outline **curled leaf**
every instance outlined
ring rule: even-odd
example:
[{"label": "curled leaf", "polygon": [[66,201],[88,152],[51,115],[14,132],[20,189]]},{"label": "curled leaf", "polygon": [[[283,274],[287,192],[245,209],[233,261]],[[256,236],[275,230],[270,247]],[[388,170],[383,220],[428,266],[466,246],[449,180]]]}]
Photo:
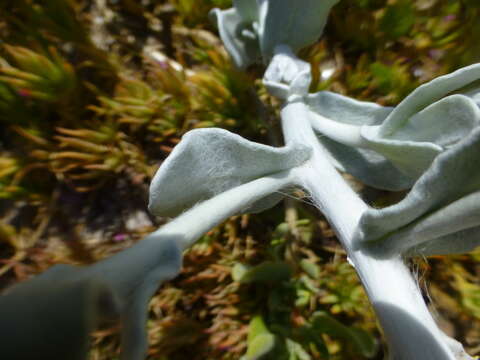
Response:
[{"label": "curled leaf", "polygon": [[[242,17],[237,9],[233,8],[227,10],[213,9],[210,15],[212,19],[217,25],[219,30],[219,34],[223,42],[235,65],[239,68],[245,68],[261,58],[257,39],[250,24],[246,23],[243,17]],[[245,33],[252,34],[249,36]]]},{"label": "curled leaf", "polygon": [[[199,202],[211,198],[220,193],[258,178],[292,168],[301,164],[309,158],[311,149],[300,144],[280,148],[276,148],[252,142],[225,130],[211,128],[194,130],[187,133],[158,170],[153,179],[150,188],[149,208],[152,213],[159,216],[175,216]],[[263,200],[254,205],[250,211],[258,211],[272,206],[282,198],[277,195]]]},{"label": "curled leaf", "polygon": [[451,93],[460,90],[480,78],[480,64],[475,64],[460,69],[452,73],[436,78],[431,81],[420,86],[409,95],[395,108],[382,125],[379,136],[388,136],[392,134],[400,128],[413,116],[420,111]]},{"label": "curled leaf", "polygon": [[480,175],[478,157],[480,150],[480,128],[476,128],[470,135],[437,157],[430,168],[422,175],[405,198],[397,204],[383,209],[370,209],[361,217],[357,241],[361,243],[373,243],[376,249],[386,255],[390,255],[408,252],[429,255],[435,254],[456,253],[471,250],[480,244],[480,224],[479,207]]},{"label": "curled leaf", "polygon": [[[373,150],[345,145],[326,136],[319,131],[318,140],[330,156],[333,163],[337,169],[351,174],[367,185],[381,189],[396,191],[402,190],[412,187],[413,179],[403,173],[381,154]],[[316,130],[322,125],[317,123],[323,119],[318,119],[314,114],[318,114],[325,118],[334,119],[339,123],[349,126],[374,126],[382,123],[394,108],[380,106],[374,103],[359,101],[327,91],[323,91],[309,95],[305,98],[305,102],[310,111],[312,125]]]},{"label": "curled leaf", "polygon": [[308,90],[311,82],[311,71],[310,64],[297,58],[289,47],[284,45],[280,45],[275,48],[276,54],[273,58],[268,67],[263,78],[263,82],[270,94],[283,100],[287,100],[289,96],[296,95],[304,96],[308,94]]},{"label": "curled leaf", "polygon": [[330,10],[339,0],[305,0],[301,1],[291,0],[257,0],[259,7],[259,39],[261,51],[265,60],[268,60],[273,54],[276,46],[282,44],[288,45],[295,52],[317,41],[321,35],[325,26]]},{"label": "curled leaf", "polygon": [[276,46],[281,44],[289,46],[294,52],[315,42],[321,36],[330,9],[339,0],[305,0],[300,2],[293,0],[236,0],[233,8],[224,11],[217,9],[212,10],[211,14],[212,18],[217,24],[222,41],[238,67],[245,68],[262,58],[266,64],[273,55]]},{"label": "curled leaf", "polygon": [[[308,96],[306,102],[311,110],[311,122],[315,130],[328,138],[323,143],[336,162],[368,185],[389,190],[399,190],[407,187],[420,177],[438,155],[468,135],[480,122],[480,110],[476,102],[478,91],[472,83],[480,77],[480,63],[459,70],[433,80],[419,87],[408,96],[394,109],[380,107],[375,104],[360,102],[326,92]],[[391,175],[385,178],[400,180],[393,183],[381,179],[384,171]],[[466,89],[472,85],[474,89]]]},{"label": "curled leaf", "polygon": [[361,134],[368,142],[369,148],[383,155],[404,173],[416,178],[420,176],[430,165],[436,156],[450,146],[461,140],[473,130],[480,122],[480,108],[469,98],[462,95],[452,95],[436,102],[421,110],[406,121],[392,134],[381,136],[384,127],[389,126],[388,118],[380,127],[363,127]]}]

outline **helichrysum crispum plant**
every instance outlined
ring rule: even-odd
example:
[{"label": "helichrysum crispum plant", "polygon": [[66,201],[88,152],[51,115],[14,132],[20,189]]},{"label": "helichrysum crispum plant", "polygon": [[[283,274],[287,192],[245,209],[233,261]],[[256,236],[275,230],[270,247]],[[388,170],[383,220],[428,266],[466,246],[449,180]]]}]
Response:
[{"label": "helichrysum crispum plant", "polygon": [[[137,209],[124,206],[131,193],[143,194],[159,160],[164,159],[185,131],[193,128],[215,126],[229,129],[255,140],[271,143],[267,136],[275,127],[273,110],[256,106],[256,96],[275,103],[252,78],[235,70],[221,48],[206,14],[211,7],[230,7],[230,3],[206,2],[205,9],[195,12],[191,1],[172,2],[173,52],[168,55],[183,68],[173,67],[166,61],[152,61],[152,54],[140,45],[147,39],[157,39],[157,49],[162,52],[162,32],[153,19],[164,19],[165,8],[157,2],[148,2],[139,7],[108,4],[114,16],[103,28],[104,36],[114,39],[107,48],[90,40],[98,11],[89,3],[60,2],[63,16],[55,13],[55,2],[6,2],[2,5],[2,79],[0,83],[1,152],[0,194],[5,200],[2,215],[2,258],[6,260],[2,280],[5,285],[21,280],[58,262],[89,264],[129,245],[151,229],[149,221],[126,226]],[[179,359],[187,357],[237,359],[253,351],[254,325],[259,317],[280,345],[274,351],[285,351],[302,356],[348,359],[370,355],[357,349],[340,331],[314,330],[325,335],[310,337],[304,329],[312,328],[325,312],[350,328],[361,328],[376,336],[371,315],[366,314],[367,304],[353,277],[351,288],[342,289],[348,265],[324,221],[313,220],[314,210],[307,203],[283,210],[281,205],[258,218],[246,216],[235,218],[213,231],[187,253],[183,277],[167,285],[151,303],[151,356]],[[310,91],[327,89],[362,99],[395,106],[420,83],[478,60],[474,35],[478,6],[474,1],[453,3],[445,1],[423,2],[343,1],[334,8],[321,41],[301,51],[302,57],[320,69]],[[446,275],[433,284],[440,307],[452,299],[459,313],[447,312],[452,328],[474,348],[478,343],[469,316],[475,316],[475,291],[457,279]],[[292,269],[275,287],[280,293],[270,298],[255,281],[245,283],[232,276],[237,262],[252,267],[273,262],[287,263]],[[85,214],[107,208],[104,202],[117,202],[124,215],[119,221],[117,212],[105,220],[101,238],[93,235],[92,218],[77,215],[82,207]],[[96,332],[92,356],[111,358],[117,349],[110,331]],[[475,254],[447,260],[439,256],[429,263],[436,268],[460,266],[468,274],[475,274]],[[16,61],[15,55],[28,53],[30,62],[50,63],[55,69],[50,75],[42,65],[40,74]],[[379,205],[392,201],[391,197],[378,193],[369,196]],[[139,33],[135,18],[152,21]],[[62,235],[66,227],[75,229],[68,242]],[[120,23],[125,32],[121,35],[109,30]],[[286,218],[283,231],[274,228],[281,218]],[[47,213],[53,220],[46,225],[41,222]],[[116,196],[109,197],[105,189],[115,189]],[[249,292],[258,290],[258,298],[251,299]],[[135,47],[125,39],[132,35]],[[292,211],[299,219],[291,221]],[[194,329],[188,335],[181,330]]]}]

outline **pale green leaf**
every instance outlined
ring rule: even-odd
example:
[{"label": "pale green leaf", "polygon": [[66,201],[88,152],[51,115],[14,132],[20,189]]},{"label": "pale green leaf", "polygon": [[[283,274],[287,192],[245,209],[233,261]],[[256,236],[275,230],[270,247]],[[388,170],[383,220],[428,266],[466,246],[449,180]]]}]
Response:
[{"label": "pale green leaf", "polygon": [[[292,145],[280,148],[276,148],[249,141],[240,136],[222,129],[210,128],[194,130],[187,133],[164,162],[153,178],[150,188],[149,208],[152,213],[159,216],[175,216],[198,203],[237,186],[268,175],[300,165],[310,157],[310,149],[303,145]],[[282,198],[282,194],[275,194],[255,204],[249,211],[258,211],[271,207]]]},{"label": "pale green leaf", "polygon": [[455,253],[472,249],[480,243],[479,230],[480,222],[478,201],[480,188],[480,166],[478,154],[480,154],[480,128],[476,128],[470,135],[437,157],[431,166],[419,179],[406,197],[397,204],[383,209],[369,209],[361,218],[359,231],[356,238],[359,243],[372,242],[380,254],[388,254],[412,251],[416,253],[434,254]]}]

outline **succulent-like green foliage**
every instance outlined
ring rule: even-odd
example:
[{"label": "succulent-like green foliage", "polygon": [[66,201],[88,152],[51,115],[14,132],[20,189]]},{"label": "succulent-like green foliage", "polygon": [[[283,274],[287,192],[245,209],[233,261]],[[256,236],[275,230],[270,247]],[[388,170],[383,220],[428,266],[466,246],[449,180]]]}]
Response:
[{"label": "succulent-like green foliage", "polygon": [[15,90],[17,94],[23,97],[52,102],[58,101],[69,94],[75,88],[76,80],[75,73],[71,65],[59,56],[54,48],[50,48],[51,56],[46,56],[22,47],[6,46],[6,50],[9,56],[13,60],[13,64],[9,64],[5,59],[0,59],[0,81],[8,85]]}]

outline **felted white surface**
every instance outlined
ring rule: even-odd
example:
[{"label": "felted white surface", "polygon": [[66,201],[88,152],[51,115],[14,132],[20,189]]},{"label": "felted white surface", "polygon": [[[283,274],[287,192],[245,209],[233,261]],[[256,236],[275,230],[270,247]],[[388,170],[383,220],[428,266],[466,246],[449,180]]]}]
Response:
[{"label": "felted white surface", "polygon": [[[396,130],[393,138],[399,140],[407,140],[419,142],[432,142],[444,148],[461,140],[470,133],[473,128],[478,125],[480,110],[473,100],[466,96],[457,94],[446,97],[430,105],[410,118],[404,125]],[[392,135],[386,137],[388,140]]]},{"label": "felted white surface", "polygon": [[[363,139],[361,146],[374,151],[387,160],[403,174],[402,184],[407,184],[406,179],[415,180],[430,166],[434,158],[443,151],[468,135],[480,122],[480,110],[478,104],[478,89],[474,87],[467,90],[464,88],[480,78],[480,64],[476,64],[438,78],[421,86],[414,91],[392,110],[370,103],[357,101],[327,92],[322,92],[308,96],[306,102],[313,112],[338,122],[360,126],[360,134]],[[345,168],[353,169],[352,174],[368,185],[388,189],[388,184],[382,185],[382,181],[369,179],[365,174],[358,171],[358,166],[349,161],[344,146],[332,147],[330,143],[330,154]],[[366,159],[363,168],[376,168]],[[459,94],[447,95],[457,90]],[[356,153],[363,153],[362,149],[357,149]],[[368,159],[368,153],[362,157]]]},{"label": "felted white surface", "polygon": [[[373,103],[357,101],[341,95],[326,91],[319,92],[315,94],[308,95],[308,89],[311,81],[310,64],[298,59],[288,47],[280,46],[276,50],[277,54],[275,55],[266,71],[263,81],[269,92],[276,97],[286,100],[293,95],[301,96],[312,114],[319,114],[327,118],[335,119],[339,123],[358,126],[379,124],[385,119],[393,108],[383,107]],[[396,191],[408,188],[413,185],[414,179],[404,175],[383,156],[371,150],[346,146],[319,133],[318,139],[320,143],[330,156],[332,162],[337,169],[348,172],[367,185],[377,188]],[[311,125],[316,130],[316,123],[311,115]]]},{"label": "felted white surface", "polygon": [[473,64],[446,75],[438,77],[420,86],[410,94],[395,108],[382,125],[380,136],[389,136],[400,128],[413,116],[430,105],[436,102],[449,94],[466,86],[472,83],[480,78],[480,64]]},{"label": "felted white surface", "polygon": [[398,168],[406,174],[414,178],[419,177],[430,165],[436,156],[450,146],[461,140],[471,132],[480,123],[480,110],[473,100],[463,95],[451,95],[432,104],[402,122],[392,134],[381,136],[383,127],[388,125],[388,118],[377,128],[363,127],[361,133],[364,138],[368,140],[369,147],[385,156]]},{"label": "felted white surface", "polygon": [[[427,248],[430,256],[435,251],[441,251],[443,254],[448,249],[450,253],[458,253],[465,252],[465,247],[470,244],[469,251],[479,244],[480,239],[472,242],[471,236],[475,234],[470,234],[472,228],[476,228],[476,236],[480,235],[478,228],[480,225],[480,192],[474,192],[463,197],[437,210],[422,217],[421,220],[416,221],[395,232],[389,236],[387,244],[387,251],[392,254],[407,251],[414,247],[416,252],[423,253]],[[462,241],[462,247],[456,248],[461,244],[454,241],[448,242],[447,238],[451,240],[455,239]],[[442,238],[440,247],[437,241]],[[463,235],[462,239],[459,238],[458,233]],[[465,242],[467,234],[470,238]]]},{"label": "felted white surface", "polygon": [[388,160],[383,156],[372,150],[352,147],[344,145],[319,134],[318,141],[332,158],[333,165],[339,170],[349,173],[366,185],[379,189],[393,191],[399,191],[408,189],[413,186],[415,179],[407,176],[403,173]]},{"label": "felted white surface", "polygon": [[406,253],[407,256],[434,256],[443,255],[462,254],[470,252],[476,249],[480,244],[480,226],[474,227],[459,231],[427,241],[411,248]]},{"label": "felted white surface", "polygon": [[[317,132],[320,143],[333,159],[333,163],[338,169],[349,173],[365,184],[380,189],[398,191],[410,188],[413,184],[414,178],[406,175],[400,171],[388,160],[380,154],[372,150],[344,145],[325,136],[321,133]],[[322,91],[305,97],[305,101],[310,111],[341,123],[358,126],[372,126],[381,124],[393,109],[369,102],[358,101],[345,96],[327,91]],[[316,130],[315,124],[312,117],[312,127]]]},{"label": "felted white surface", "polygon": [[[473,248],[479,244],[480,239],[476,230],[480,226],[478,198],[477,193],[480,189],[480,128],[476,127],[463,141],[458,143],[437,157],[430,168],[422,175],[405,198],[397,204],[381,209],[368,209],[361,218],[359,230],[356,241],[361,242],[368,242],[377,241],[379,245],[384,251],[391,252],[407,250],[412,246],[416,246],[416,252],[422,251],[421,241],[429,241],[424,247],[427,254],[432,254],[437,251],[435,247],[437,238],[439,242],[438,252],[442,253]],[[456,243],[449,241],[462,238],[457,248]]]},{"label": "felted white surface", "polygon": [[236,65],[240,68],[244,68],[258,60],[258,54],[262,55],[264,63],[268,63],[274,52],[276,46],[282,44],[289,46],[294,52],[317,41],[321,35],[331,8],[338,0],[304,0],[300,1],[294,0],[235,0],[232,9],[225,10],[213,9],[211,14],[219,29],[220,35],[227,50],[231,55]]},{"label": "felted white surface", "polygon": [[459,90],[458,89],[458,93],[462,94],[469,97],[470,98],[479,106],[480,106],[480,87],[477,83],[473,83],[466,86],[466,87]]},{"label": "felted white surface", "polygon": [[288,46],[280,45],[275,48],[277,53],[273,58],[266,71],[263,78],[263,82],[270,94],[280,99],[287,100],[290,95],[298,95],[302,96],[307,95],[311,81],[311,68],[310,64],[297,58],[290,48]]},{"label": "felted white surface", "polygon": [[[150,186],[149,209],[154,215],[174,217],[197,203],[210,198],[222,192],[255,179],[300,165],[309,158],[311,152],[309,148],[300,144],[278,148],[272,147],[249,141],[224,129],[210,128],[193,130],[184,135],[181,141],[163,163],[153,178]],[[267,203],[258,202],[254,207],[262,209],[273,205],[271,197]]]},{"label": "felted white surface", "polygon": [[241,15],[239,11],[235,8],[225,10],[214,9],[210,12],[210,16],[213,22],[217,24],[220,36],[228,53],[230,54],[234,63],[238,68],[243,69],[255,62],[261,61],[261,54],[258,45],[258,40],[255,33],[255,38],[249,38],[241,35],[242,29],[248,29],[245,24],[246,20]]},{"label": "felted white surface", "polygon": [[418,142],[406,140],[384,139],[379,136],[379,127],[365,127],[361,129],[361,135],[367,142],[369,148],[375,151],[383,156],[387,159],[406,176],[415,179],[422,175],[425,170],[429,167],[436,156],[442,152],[442,147],[430,142]]},{"label": "felted white surface", "polygon": [[381,106],[375,103],[356,100],[346,96],[328,91],[323,91],[311,94],[305,98],[305,102],[310,110],[325,117],[342,123],[361,126],[366,125],[378,125],[382,123],[393,110],[395,108]]},{"label": "felted white surface", "polygon": [[259,34],[260,46],[264,59],[268,60],[273,54],[276,46],[282,44],[288,45],[295,52],[317,41],[322,33],[328,17],[331,7],[336,4],[339,0],[304,0],[300,1],[296,0],[257,0],[259,8]]}]

